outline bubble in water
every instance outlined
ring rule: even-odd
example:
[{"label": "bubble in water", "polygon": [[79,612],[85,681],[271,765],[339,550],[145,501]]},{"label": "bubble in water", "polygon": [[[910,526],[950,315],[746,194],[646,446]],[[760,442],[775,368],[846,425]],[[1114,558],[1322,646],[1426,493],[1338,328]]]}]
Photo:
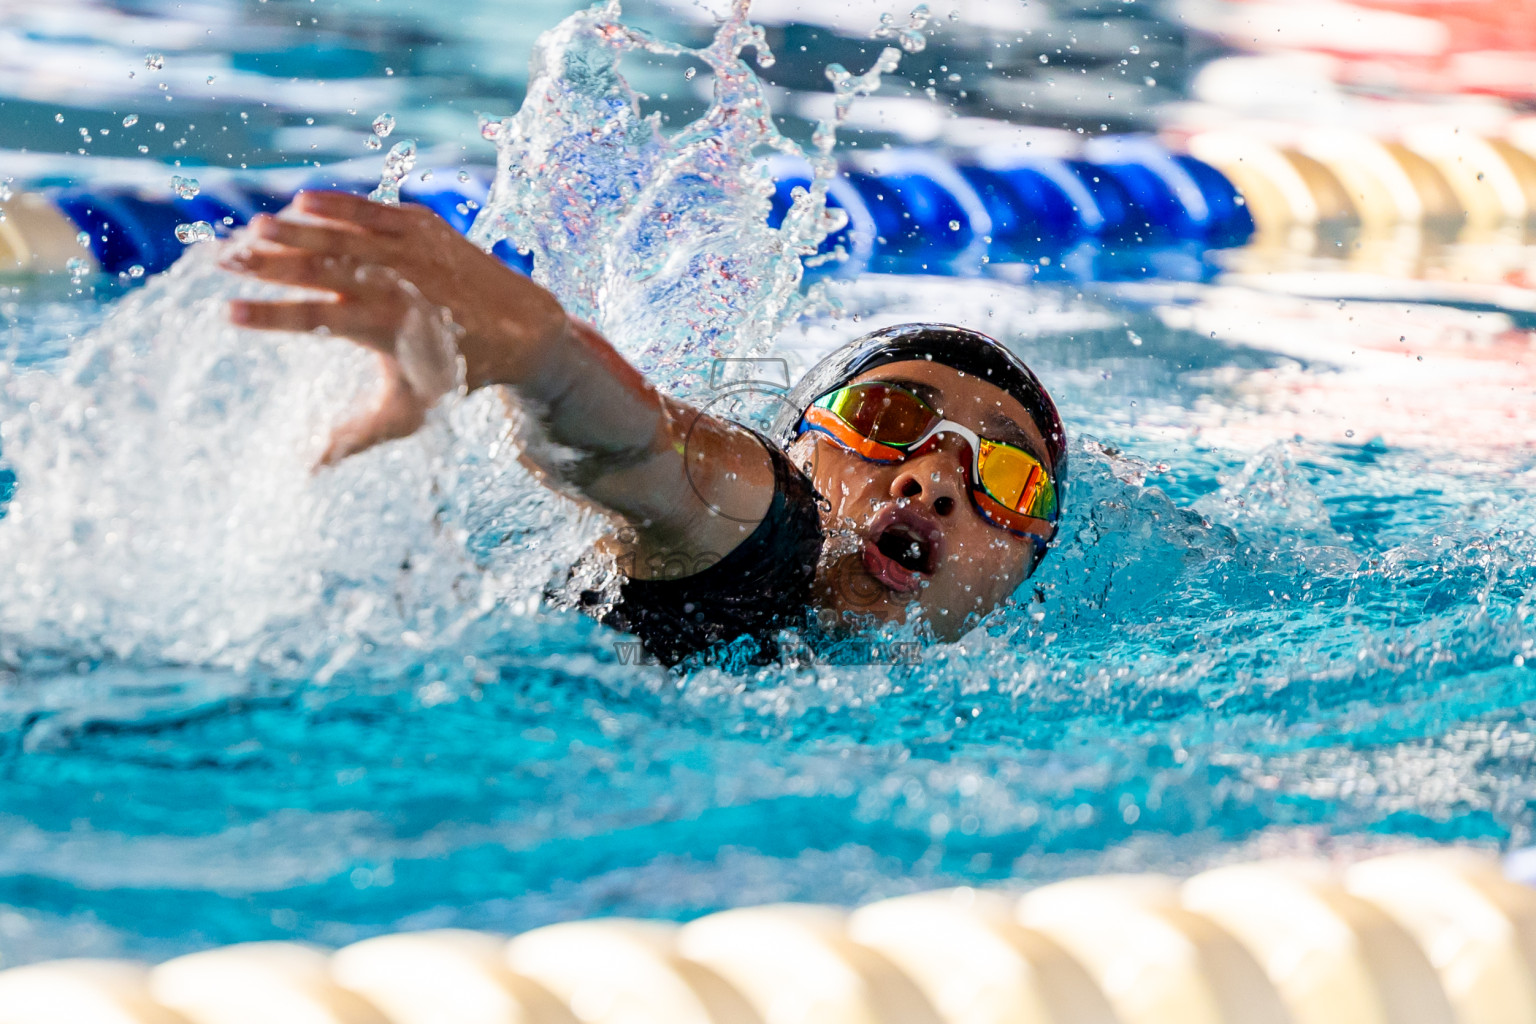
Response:
[{"label": "bubble in water", "polygon": [[73,283],[78,284],[91,272],[91,263],[82,257],[73,257],[66,261],[66,268],[70,275]]},{"label": "bubble in water", "polygon": [[175,228],[175,236],[184,246],[214,240],[215,234],[213,226],[207,221],[200,220],[195,222],[178,224]]},{"label": "bubble in water", "polygon": [[426,182],[431,181],[434,176],[433,170],[428,169],[419,176],[419,180]]},{"label": "bubble in water", "polygon": [[951,231],[959,231],[961,226],[959,220],[953,219],[948,222],[948,226]]},{"label": "bubble in water", "polygon": [[1140,49],[1139,45],[1130,45],[1128,52],[1133,55],[1136,55],[1140,53]]},{"label": "bubble in water", "polygon": [[684,70],[684,76],[685,80],[691,80],[697,75],[697,69],[692,66],[689,67]]},{"label": "bubble in water", "polygon": [[414,140],[403,140],[393,146],[385,158],[378,187],[369,196],[370,200],[386,205],[398,205],[400,184],[413,171],[416,160],[416,144]]},{"label": "bubble in water", "polygon": [[157,71],[163,69],[165,61],[163,55],[158,53],[151,53],[146,56],[144,60],[145,67],[151,70]]},{"label": "bubble in water", "polygon": [[200,184],[196,178],[173,175],[171,179],[171,185],[173,190],[180,199],[187,200],[192,199],[200,193]]},{"label": "bubble in water", "polygon": [[377,150],[382,148],[382,140],[376,135],[369,135],[365,140],[364,146],[370,150]]},{"label": "bubble in water", "polygon": [[65,118],[63,113],[56,113],[54,116],[54,120],[58,123],[64,124]]},{"label": "bubble in water", "polygon": [[502,135],[504,124],[502,120],[481,114],[479,122],[479,127],[482,138],[493,143],[497,141]]},{"label": "bubble in water", "polygon": [[90,248],[91,240],[91,236],[89,232],[85,231],[79,231],[76,236],[76,243],[82,248]]},{"label": "bubble in water", "polygon": [[145,274],[145,267],[139,264],[133,264],[128,269],[128,274],[130,278],[137,279],[142,278]]},{"label": "bubble in water", "polygon": [[393,115],[386,113],[382,113],[373,120],[371,126],[373,131],[380,139],[388,137],[395,128],[395,119]]},{"label": "bubble in water", "polygon": [[457,180],[461,183],[466,183],[470,181],[471,176],[467,170],[461,169],[457,174]]},{"label": "bubble in water", "polygon": [[137,114],[129,114],[124,117],[122,121],[122,126],[126,128],[132,127],[138,123],[139,117]]},{"label": "bubble in water", "polygon": [[0,202],[5,202],[9,200],[13,197],[13,178],[7,177],[0,180]]}]

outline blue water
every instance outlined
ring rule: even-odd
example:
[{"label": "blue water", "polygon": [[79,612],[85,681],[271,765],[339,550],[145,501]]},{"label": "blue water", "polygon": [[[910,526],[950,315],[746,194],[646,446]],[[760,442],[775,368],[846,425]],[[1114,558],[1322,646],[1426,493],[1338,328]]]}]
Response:
[{"label": "blue water", "polygon": [[[863,321],[970,303],[1025,353],[1057,393],[1077,440],[1071,510],[1061,543],[1012,609],[960,643],[926,649],[918,665],[705,670],[681,678],[624,664],[613,635],[576,616],[531,613],[450,651],[412,660],[408,644],[363,672],[343,668],[323,684],[268,671],[138,663],[84,650],[16,651],[0,709],[0,948],[10,960],[107,951],[159,956],[218,942],[289,936],[338,943],[388,929],[448,925],[514,930],[574,916],[615,913],[686,917],[724,906],[784,898],[845,902],[960,881],[1025,884],[1088,870],[1191,870],[1228,857],[1319,848],[1347,855],[1408,842],[1470,841],[1502,847],[1530,841],[1536,683],[1532,605],[1536,461],[1529,447],[1426,450],[1363,438],[1351,444],[1291,437],[1252,449],[1151,436],[1197,419],[1242,418],[1240,392],[1292,358],[1162,324],[1140,297],[1021,290],[998,285],[911,281],[853,291]],[[1318,378],[1345,378],[1349,370],[1315,365]]]},{"label": "blue water", "polygon": [[[1316,849],[1342,857],[1413,843],[1468,841],[1502,849],[1531,843],[1536,819],[1530,762],[1536,750],[1536,446],[1529,325],[1508,310],[1299,296],[1237,280],[1206,286],[1062,286],[875,276],[838,286],[841,314],[811,313],[775,343],[792,362],[886,321],[959,320],[991,331],[1024,355],[1057,396],[1074,442],[1069,510],[1058,547],[1008,607],[958,643],[924,648],[916,664],[702,668],[681,676],[631,664],[621,638],[583,618],[539,608],[538,592],[569,560],[585,527],[499,467],[468,421],[310,477],[300,454],[311,408],[333,406],[367,380],[337,349],[291,342],[241,346],[213,323],[219,280],[184,268],[124,299],[111,284],[25,283],[3,298],[0,459],[19,471],[11,507],[0,527],[0,789],[0,964],[71,955],[166,956],[216,943],[277,937],[337,944],[386,930],[451,925],[512,931],[582,915],[688,916],[778,898],[848,903],[961,881],[1020,887],[1089,870],[1193,870],[1231,858]],[[162,385],[184,369],[195,388]]]}]

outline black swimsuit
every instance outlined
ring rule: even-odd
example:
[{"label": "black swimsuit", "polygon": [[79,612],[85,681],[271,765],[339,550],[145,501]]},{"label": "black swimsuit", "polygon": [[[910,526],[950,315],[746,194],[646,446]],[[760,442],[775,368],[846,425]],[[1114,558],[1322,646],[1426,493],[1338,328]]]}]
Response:
[{"label": "black swimsuit", "polygon": [[620,584],[617,600],[605,611],[601,595],[594,591],[581,591],[579,605],[606,625],[638,637],[647,653],[660,663],[672,666],[693,655],[748,637],[753,645],[745,655],[752,664],[766,664],[779,656],[774,637],[780,630],[805,624],[816,567],[824,542],[814,485],[777,446],[763,440],[774,465],[775,491],[767,513],[752,533],[720,561],[698,573],[680,578],[647,580],[625,578]]}]

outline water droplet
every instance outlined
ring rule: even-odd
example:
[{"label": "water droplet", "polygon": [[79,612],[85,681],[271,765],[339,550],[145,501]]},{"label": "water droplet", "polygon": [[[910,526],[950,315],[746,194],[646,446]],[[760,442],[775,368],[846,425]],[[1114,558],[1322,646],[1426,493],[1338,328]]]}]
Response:
[{"label": "water droplet", "polygon": [[1139,347],[1143,344],[1143,340],[1136,332],[1127,330],[1127,335],[1133,346]]},{"label": "water droplet", "polygon": [[179,198],[185,200],[194,198],[200,191],[200,184],[196,178],[173,175],[171,181],[171,186]]},{"label": "water droplet", "polygon": [[154,125],[154,130],[157,132],[163,132],[165,129],[165,124],[162,122],[156,122]]},{"label": "water droplet", "polygon": [[1345,436],[1348,438],[1352,438],[1355,436],[1355,432],[1351,429],[1345,430]]},{"label": "water droplet", "polygon": [[481,114],[479,127],[482,138],[488,141],[495,142],[500,138],[503,130],[503,121]]},{"label": "water droplet", "polygon": [[124,128],[128,128],[132,127],[138,123],[139,117],[137,114],[129,114],[123,118],[122,125]]},{"label": "water droplet", "polygon": [[371,125],[373,132],[381,139],[388,137],[395,127],[395,119],[393,115],[386,113],[382,113],[373,120]]},{"label": "water droplet", "polygon": [[1049,57],[1045,54],[1040,54],[1038,59],[1041,64],[1049,64]]},{"label": "water droplet", "polygon": [[1140,54],[1140,49],[1139,45],[1132,45],[1128,48],[1128,52],[1133,55]]},{"label": "water droplet", "polygon": [[184,246],[213,240],[215,236],[213,225],[206,221],[200,220],[195,222],[178,224],[175,228],[175,236]]},{"label": "water droplet", "polygon": [[908,25],[899,27],[890,13],[881,14],[879,27],[872,33],[873,38],[890,38],[895,40],[902,50],[911,53],[921,52],[926,47],[926,38],[922,30],[932,16],[926,4],[913,8],[908,18]]},{"label": "water droplet", "polygon": [[400,183],[413,171],[416,160],[416,144],[414,140],[403,140],[393,146],[385,158],[378,187],[369,195],[369,199],[385,205],[398,205]]},{"label": "water droplet", "polygon": [[91,244],[91,236],[89,232],[81,231],[76,234],[76,243],[82,248],[89,249]]},{"label": "water droplet", "polygon": [[1149,76],[1144,78],[1144,84],[1148,87],[1155,87],[1157,83],[1155,78]]},{"label": "water droplet", "polygon": [[130,277],[135,279],[142,278],[145,273],[145,268],[139,264],[133,264],[128,269],[128,273]]},{"label": "water droplet", "polygon": [[692,66],[689,67],[684,70],[684,76],[685,80],[691,80],[697,75],[697,69]]},{"label": "water droplet", "polygon": [[144,60],[145,67],[151,70],[158,71],[163,69],[165,61],[163,55],[156,53],[147,54]]},{"label": "water droplet", "polygon": [[948,226],[951,231],[958,232],[961,226],[959,221],[955,219],[951,219],[948,223]]},{"label": "water droplet", "polygon": [[206,84],[212,85],[215,80],[216,76],[210,75],[206,79]]},{"label": "water droplet", "polygon": [[364,144],[367,149],[372,150],[377,150],[382,148],[382,140],[376,135],[369,135],[365,140]]},{"label": "water droplet", "polygon": [[457,180],[461,183],[466,183],[470,181],[471,176],[467,170],[461,169],[457,175]]}]

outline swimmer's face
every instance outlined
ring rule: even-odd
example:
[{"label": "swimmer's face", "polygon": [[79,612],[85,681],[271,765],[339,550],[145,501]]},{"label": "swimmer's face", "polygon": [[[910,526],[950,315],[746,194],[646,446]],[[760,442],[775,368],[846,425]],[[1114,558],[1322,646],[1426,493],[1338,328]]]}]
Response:
[{"label": "swimmer's face", "polygon": [[[952,433],[941,434],[934,445],[900,463],[882,464],[863,459],[814,431],[801,436],[789,449],[793,461],[809,473],[819,494],[831,504],[822,516],[827,540],[817,578],[818,606],[828,626],[856,625],[858,616],[871,616],[880,621],[903,622],[917,612],[941,640],[956,640],[982,616],[1002,603],[1028,575],[1035,543],[995,526],[980,514],[969,494],[969,444]],[[922,397],[940,413],[985,437],[1018,445],[1050,465],[1042,433],[1022,404],[1002,389],[939,363],[916,359],[885,364],[850,380],[899,383]]]}]

